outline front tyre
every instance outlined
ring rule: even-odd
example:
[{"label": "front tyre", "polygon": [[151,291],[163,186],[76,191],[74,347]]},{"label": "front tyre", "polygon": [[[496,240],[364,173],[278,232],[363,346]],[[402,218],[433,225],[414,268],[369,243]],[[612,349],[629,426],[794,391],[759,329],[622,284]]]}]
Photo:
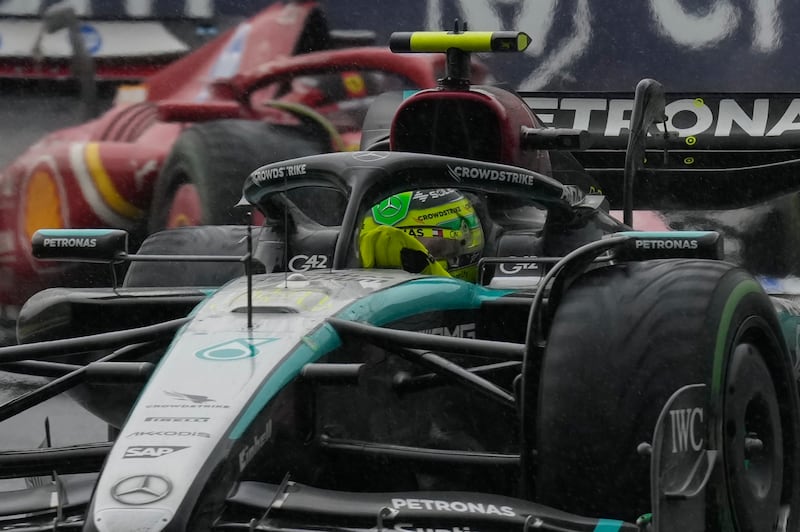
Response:
[{"label": "front tyre", "polygon": [[542,367],[536,435],[536,476],[534,480],[538,501],[575,513],[632,520],[650,511],[649,457],[637,453],[638,444],[651,441],[657,417],[670,396],[683,385],[705,383],[708,395],[706,448],[721,450],[722,460],[707,489],[707,530],[763,531],[786,528],[795,530],[800,522],[800,479],[798,447],[800,440],[800,407],[789,355],[770,299],[748,273],[727,263],[698,260],[656,260],[605,267],[586,274],[567,292],[554,317]]}]

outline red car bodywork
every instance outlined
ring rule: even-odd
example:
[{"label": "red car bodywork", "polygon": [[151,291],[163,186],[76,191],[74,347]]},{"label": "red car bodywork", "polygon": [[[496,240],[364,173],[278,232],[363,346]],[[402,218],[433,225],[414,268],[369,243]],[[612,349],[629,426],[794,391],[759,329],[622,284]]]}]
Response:
[{"label": "red car bodywork", "polygon": [[[138,103],[119,104],[95,120],[47,135],[0,172],[0,307],[13,308],[36,291],[63,278],[65,264],[37,262],[30,254],[30,237],[38,228],[61,227],[114,227],[142,233],[155,182],[164,161],[181,132],[196,122],[225,118],[240,118],[290,124],[299,123],[296,116],[264,104],[276,98],[281,102],[311,104],[322,116],[332,109],[341,116],[342,110],[336,103],[311,98],[305,90],[289,82],[297,76],[329,69],[341,76],[351,102],[371,96],[358,87],[359,71],[372,69],[402,78],[411,87],[433,87],[445,66],[441,54],[394,55],[384,48],[367,47],[297,53],[298,44],[306,37],[308,21],[321,16],[315,2],[276,4],[146,80],[146,98]],[[331,119],[348,147],[357,146],[360,126]]]}]

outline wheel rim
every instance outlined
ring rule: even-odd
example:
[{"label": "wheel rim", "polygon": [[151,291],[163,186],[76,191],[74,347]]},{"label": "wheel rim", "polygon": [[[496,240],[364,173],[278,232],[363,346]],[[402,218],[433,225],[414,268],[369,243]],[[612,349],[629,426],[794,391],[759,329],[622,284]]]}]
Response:
[{"label": "wheel rim", "polygon": [[736,346],[730,360],[726,381],[724,404],[724,416],[725,460],[731,505],[741,531],[773,530],[781,510],[783,479],[783,438],[777,392],[760,350],[752,344],[743,343]]},{"label": "wheel rim", "polygon": [[196,186],[192,184],[186,183],[179,186],[175,191],[169,208],[167,212],[166,227],[171,228],[185,226],[191,226],[202,225],[202,210],[199,192]]}]

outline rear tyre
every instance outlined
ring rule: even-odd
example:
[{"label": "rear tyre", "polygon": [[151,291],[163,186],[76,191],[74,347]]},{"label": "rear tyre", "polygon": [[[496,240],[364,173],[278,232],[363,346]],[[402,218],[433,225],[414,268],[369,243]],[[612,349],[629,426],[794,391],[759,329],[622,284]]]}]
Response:
[{"label": "rear tyre", "polygon": [[538,501],[579,514],[632,520],[650,511],[649,457],[637,453],[638,444],[651,441],[657,417],[671,394],[686,384],[704,383],[708,394],[706,447],[721,450],[722,462],[707,489],[707,530],[755,531],[781,529],[776,523],[789,517],[788,528],[794,530],[800,521],[798,454],[800,408],[790,360],[771,301],[748,273],[727,263],[696,260],[660,260],[606,267],[583,275],[567,293],[554,318],[542,368],[536,436],[536,476],[534,480]]},{"label": "rear tyre", "polygon": [[234,207],[240,199],[245,178],[255,169],[267,163],[328,151],[331,147],[323,141],[305,137],[296,129],[272,125],[257,121],[235,120],[222,120],[194,125],[181,134],[162,168],[155,187],[148,223],[148,233],[179,226],[231,224],[249,223],[243,212],[238,212]]}]

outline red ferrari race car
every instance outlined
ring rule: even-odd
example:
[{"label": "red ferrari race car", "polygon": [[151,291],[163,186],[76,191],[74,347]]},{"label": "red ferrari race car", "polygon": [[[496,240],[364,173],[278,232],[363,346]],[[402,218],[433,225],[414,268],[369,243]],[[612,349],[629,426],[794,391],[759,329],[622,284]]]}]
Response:
[{"label": "red ferrari race car", "polygon": [[[131,103],[131,91],[121,91],[127,98],[93,121],[46,135],[0,172],[0,309],[7,320],[14,320],[14,307],[51,282],[68,283],[79,274],[85,284],[86,271],[69,270],[63,263],[37,263],[30,255],[30,240],[36,229],[114,227],[129,230],[136,239],[166,226],[237,223],[245,219],[233,209],[240,197],[242,176],[264,163],[317,153],[354,148],[359,144],[362,117],[375,95],[385,91],[433,87],[445,68],[443,56],[422,54],[399,56],[382,47],[362,46],[369,32],[329,32],[323,13],[315,2],[278,2],[147,79]],[[472,77],[478,82],[486,77],[486,69],[475,63]]]}]

